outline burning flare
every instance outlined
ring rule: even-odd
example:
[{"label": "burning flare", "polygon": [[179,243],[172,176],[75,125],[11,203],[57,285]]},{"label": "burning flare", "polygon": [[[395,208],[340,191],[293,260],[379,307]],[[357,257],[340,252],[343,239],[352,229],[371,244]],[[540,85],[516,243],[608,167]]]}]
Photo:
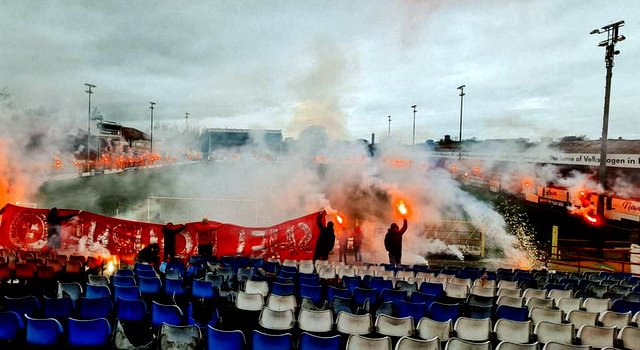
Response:
[{"label": "burning flare", "polygon": [[396,203],[396,208],[398,211],[402,216],[406,216],[408,212],[408,209],[404,201],[405,200],[401,200]]},{"label": "burning flare", "polygon": [[342,225],[344,220],[342,216],[338,213],[336,213],[335,217],[337,222],[341,225]]}]

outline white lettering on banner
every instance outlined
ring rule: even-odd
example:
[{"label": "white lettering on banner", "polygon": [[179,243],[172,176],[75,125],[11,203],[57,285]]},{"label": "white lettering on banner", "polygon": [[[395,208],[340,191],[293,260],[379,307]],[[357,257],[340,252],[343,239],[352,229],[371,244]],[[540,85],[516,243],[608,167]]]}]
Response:
[{"label": "white lettering on banner", "polygon": [[640,201],[633,201],[625,199],[613,198],[611,204],[613,209],[624,212],[629,214],[640,215]]},{"label": "white lettering on banner", "polygon": [[[462,152],[462,158],[475,159],[485,159],[497,161],[515,161],[539,163],[565,164],[572,165],[600,166],[600,155],[594,153],[590,154],[576,153],[542,153],[530,154],[525,152],[520,154],[502,153]],[[640,169],[640,154],[607,154],[607,166],[611,167],[630,168]],[[458,158],[458,153],[450,152],[431,152],[429,155],[442,158]]]},{"label": "white lettering on banner", "polygon": [[540,188],[539,192],[540,190],[539,196],[542,197],[554,200],[561,201],[566,201],[568,198],[568,193],[566,190],[562,190],[553,188],[547,188],[549,187],[545,188]]}]

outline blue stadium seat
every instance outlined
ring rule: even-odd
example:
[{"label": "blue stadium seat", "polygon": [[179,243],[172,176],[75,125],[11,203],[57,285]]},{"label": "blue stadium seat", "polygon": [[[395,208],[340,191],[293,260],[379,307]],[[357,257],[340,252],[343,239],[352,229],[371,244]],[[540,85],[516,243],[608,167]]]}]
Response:
[{"label": "blue stadium seat", "polygon": [[393,289],[393,281],[390,280],[380,279],[375,278],[370,280],[369,284],[369,288],[372,288],[377,290],[379,295],[381,295],[384,289]]},{"label": "blue stadium seat", "polygon": [[0,342],[10,342],[18,340],[21,336],[22,331],[24,328],[24,323],[22,317],[15,312],[11,311],[7,311],[3,312],[0,312]]},{"label": "blue stadium seat", "polygon": [[331,285],[327,286],[327,300],[329,304],[331,304],[334,297],[351,298],[352,296],[351,292],[347,289],[343,288],[338,288]]},{"label": "blue stadium seat", "polygon": [[127,268],[123,268],[121,269],[117,269],[115,272],[114,276],[112,276],[112,281],[115,276],[128,276],[135,277],[135,273],[134,270]]},{"label": "blue stadium seat", "polygon": [[461,313],[460,304],[447,304],[435,302],[430,305],[427,313],[428,317],[433,320],[443,322],[451,319],[455,323]]},{"label": "blue stadium seat", "polygon": [[207,350],[218,350],[222,349],[229,350],[243,350],[246,342],[243,332],[239,330],[230,330],[232,331],[218,329],[208,325],[207,330]]},{"label": "blue stadium seat", "polygon": [[293,349],[293,339],[292,335],[288,333],[275,335],[271,335],[266,333],[261,332],[257,330],[252,330],[252,338],[253,350],[271,350],[275,349],[282,350],[289,350]]},{"label": "blue stadium seat", "polygon": [[136,270],[136,276],[138,279],[138,285],[139,283],[139,279],[143,277],[150,278],[154,277],[158,277],[158,276],[155,270],[147,270],[144,269],[140,270]]},{"label": "blue stadium seat", "polygon": [[45,296],[44,301],[44,311],[43,315],[47,318],[54,318],[60,321],[65,320],[70,317],[71,317],[74,311],[74,307],[72,299],[70,297],[54,298],[49,298]]},{"label": "blue stadium seat", "polygon": [[437,300],[437,296],[420,292],[413,292],[410,298],[410,302],[417,303],[426,303],[427,307],[428,308],[431,304]]},{"label": "blue stadium seat", "polygon": [[160,294],[162,290],[162,283],[160,278],[156,276],[154,277],[144,277],[140,276],[138,280],[138,286],[143,297],[150,296],[155,296]]},{"label": "blue stadium seat", "polygon": [[299,286],[303,284],[311,286],[320,286],[320,280],[318,275],[317,274],[313,274],[309,275],[300,274],[298,277],[298,282],[297,280],[298,286]]},{"label": "blue stadium seat", "polygon": [[507,305],[498,305],[495,312],[495,319],[503,318],[515,321],[526,321],[528,318],[528,309],[525,307],[515,307]]},{"label": "blue stadium seat", "polygon": [[155,301],[152,302],[151,319],[151,325],[155,328],[159,328],[162,323],[166,323],[172,325],[183,325],[183,314],[180,308],[176,305],[171,305],[161,304]]},{"label": "blue stadium seat", "polygon": [[181,296],[186,295],[187,291],[182,287],[183,279],[181,278],[167,278],[166,280],[165,278],[164,292],[166,295],[177,296]]},{"label": "blue stadium seat", "polygon": [[341,339],[340,335],[336,335],[328,337],[319,336],[306,332],[302,332],[300,336],[297,349],[300,350],[337,350],[341,349]]},{"label": "blue stadium seat", "polygon": [[152,265],[136,262],[134,265],[134,270],[135,272],[142,271],[155,271],[154,267]]},{"label": "blue stadium seat", "polygon": [[144,321],[147,317],[147,307],[145,301],[141,299],[119,299],[116,304],[117,310],[116,314],[118,319],[122,321],[128,321],[139,322]]},{"label": "blue stadium seat", "polygon": [[369,305],[373,306],[378,304],[378,290],[371,288],[358,288],[353,289],[353,302],[356,307],[363,307],[368,299],[369,301]]},{"label": "blue stadium seat", "polygon": [[41,306],[38,298],[32,295],[22,296],[24,297],[9,297],[5,295],[4,297],[5,307],[5,311],[13,311],[17,313],[22,316],[26,314],[30,316],[37,316],[41,310]]},{"label": "blue stadium seat", "polygon": [[192,295],[194,298],[209,299],[214,299],[216,295],[216,291],[213,287],[213,282],[209,281],[194,279],[192,282]]},{"label": "blue stadium seat", "polygon": [[391,302],[396,306],[398,302],[402,301],[406,301],[408,293],[404,290],[384,289],[382,292],[381,297],[381,301],[384,302],[390,301]]},{"label": "blue stadium seat", "polygon": [[397,308],[397,316],[401,318],[409,316],[413,318],[415,324],[417,325],[421,318],[425,316],[427,312],[428,308],[427,304],[423,302],[417,303],[409,302],[402,300],[404,301],[400,301],[396,304]]},{"label": "blue stadium seat", "polygon": [[113,286],[136,286],[136,280],[134,276],[122,275],[113,275],[111,279]]},{"label": "blue stadium seat", "polygon": [[136,287],[135,285],[133,286],[115,286],[114,289],[114,299],[116,302],[120,299],[124,298],[125,299],[140,299],[141,297],[141,292],[137,285]]},{"label": "blue stadium seat", "polygon": [[111,291],[109,287],[108,286],[96,285],[86,285],[86,290],[85,297],[88,298],[92,298],[111,297]]},{"label": "blue stadium seat", "polygon": [[82,320],[71,318],[69,318],[68,323],[67,341],[71,347],[96,348],[103,348],[111,344],[111,327],[108,320],[104,318],[100,318],[88,320]]},{"label": "blue stadium seat", "polygon": [[295,285],[292,283],[280,283],[274,282],[271,287],[271,293],[278,295],[284,296],[291,295],[295,295]]},{"label": "blue stadium seat", "polygon": [[61,338],[64,332],[61,323],[55,319],[49,318],[39,319],[26,316],[26,343],[29,345],[43,347],[50,347],[55,348],[61,345]]},{"label": "blue stadium seat", "polygon": [[612,304],[610,310],[613,311],[622,313],[631,312],[632,315],[634,315],[638,312],[640,312],[640,302],[636,302],[627,300],[615,300]]},{"label": "blue stadium seat", "polygon": [[418,290],[422,293],[432,295],[437,297],[438,298],[444,295],[444,289],[442,284],[440,283],[424,282],[422,283],[421,283]]},{"label": "blue stadium seat", "polygon": [[320,305],[323,303],[322,292],[322,287],[318,285],[319,286],[314,286],[303,284],[299,285],[299,292],[300,298],[308,298],[316,305]]},{"label": "blue stadium seat", "polygon": [[342,281],[343,287],[347,288],[348,289],[353,293],[354,289],[363,286],[362,284],[362,280],[360,276],[350,277],[352,276],[343,276]]},{"label": "blue stadium seat", "polygon": [[81,298],[78,311],[79,318],[84,319],[108,318],[113,308],[112,302],[110,297],[106,296],[102,297],[94,298],[89,298],[85,297]]}]

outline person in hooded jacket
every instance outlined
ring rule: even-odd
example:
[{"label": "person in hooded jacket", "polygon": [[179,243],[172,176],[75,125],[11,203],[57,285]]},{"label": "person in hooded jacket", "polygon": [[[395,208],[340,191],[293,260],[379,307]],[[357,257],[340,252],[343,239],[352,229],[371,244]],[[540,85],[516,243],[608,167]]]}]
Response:
[{"label": "person in hooded jacket", "polygon": [[389,262],[392,266],[396,267],[400,266],[401,262],[402,252],[402,235],[406,232],[407,228],[407,221],[404,217],[402,229],[401,227],[400,229],[396,223],[392,223],[385,236],[384,244],[389,256]]},{"label": "person in hooded jacket", "polygon": [[323,210],[316,218],[317,224],[320,229],[320,234],[317,241],[316,246],[314,257],[314,262],[317,260],[328,260],[328,254],[332,251],[335,244],[335,240],[334,223],[329,220],[325,226],[324,221],[327,212]]}]

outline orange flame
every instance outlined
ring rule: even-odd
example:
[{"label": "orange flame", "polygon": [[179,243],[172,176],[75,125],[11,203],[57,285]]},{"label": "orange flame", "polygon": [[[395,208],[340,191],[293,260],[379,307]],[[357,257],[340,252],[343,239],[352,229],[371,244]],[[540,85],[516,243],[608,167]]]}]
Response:
[{"label": "orange flame", "polygon": [[406,204],[404,200],[401,200],[396,203],[396,208],[398,211],[402,216],[406,216],[408,212],[408,209]]},{"label": "orange flame", "polygon": [[593,216],[589,214],[591,213],[586,212],[582,214],[585,219],[586,220],[592,224],[595,225],[598,223],[598,219],[597,216]]},{"label": "orange flame", "polygon": [[336,220],[339,224],[343,224],[344,219],[343,218],[340,214],[336,213],[335,218],[336,216]]}]

